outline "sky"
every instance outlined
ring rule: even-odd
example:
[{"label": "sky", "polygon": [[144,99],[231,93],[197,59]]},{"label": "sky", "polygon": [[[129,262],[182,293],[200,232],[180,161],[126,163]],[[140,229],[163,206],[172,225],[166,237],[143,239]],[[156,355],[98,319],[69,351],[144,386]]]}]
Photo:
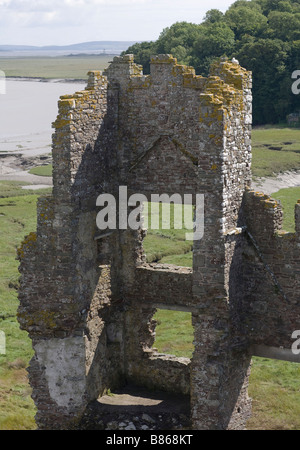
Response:
[{"label": "sky", "polygon": [[185,21],[195,23],[201,23],[207,11],[211,9],[219,9],[224,13],[235,0],[211,0],[207,1],[195,0],[0,0],[0,44],[5,45],[65,45],[83,42],[108,40],[131,41],[147,41],[156,40],[163,29],[178,21]]}]

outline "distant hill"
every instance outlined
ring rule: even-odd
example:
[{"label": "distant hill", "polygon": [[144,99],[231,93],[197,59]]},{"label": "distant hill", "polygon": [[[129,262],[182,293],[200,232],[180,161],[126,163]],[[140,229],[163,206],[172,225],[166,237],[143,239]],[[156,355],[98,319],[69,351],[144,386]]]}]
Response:
[{"label": "distant hill", "polygon": [[0,45],[0,52],[15,52],[19,53],[21,52],[40,53],[47,52],[51,51],[60,53],[73,52],[84,52],[91,53],[89,52],[105,53],[109,54],[120,53],[125,50],[130,46],[136,43],[136,41],[93,41],[89,42],[86,42],[68,45],[64,45],[60,46],[56,45],[39,46],[17,45]]}]

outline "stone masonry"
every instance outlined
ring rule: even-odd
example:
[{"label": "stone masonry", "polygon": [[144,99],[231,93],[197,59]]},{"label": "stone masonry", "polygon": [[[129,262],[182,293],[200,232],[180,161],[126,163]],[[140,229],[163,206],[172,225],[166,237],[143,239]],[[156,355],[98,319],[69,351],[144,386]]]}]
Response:
[{"label": "stone masonry", "polygon": [[[37,232],[27,236],[18,252],[21,272],[18,319],[21,327],[29,333],[35,353],[28,370],[37,411],[36,422],[39,429],[69,429],[77,426],[90,403],[107,392],[128,383],[172,392],[174,396],[184,394],[190,396],[190,415],[193,429],[244,429],[251,412],[251,401],[247,393],[252,355],[298,360],[291,350],[292,333],[299,328],[300,252],[300,202],[295,207],[296,232],[282,232],[282,210],[280,204],[266,195],[251,190],[251,74],[236,63],[222,60],[212,65],[208,78],[196,75],[193,68],[180,65],[170,54],[151,57],[151,75],[143,75],[141,66],[134,63],[133,55],[116,57],[105,72],[91,71],[86,90],[60,98],[58,117],[54,123],[53,148],[53,195],[39,198]],[[96,227],[96,198],[103,193],[113,194],[117,200],[119,186],[126,186],[129,193],[142,193],[150,200],[151,194],[204,194],[204,236],[193,242],[193,269],[147,262],[143,249],[144,230],[119,229],[105,233]],[[160,354],[153,348],[155,325],[153,317],[157,307],[191,312],[194,331],[194,350],[192,360]]]}]

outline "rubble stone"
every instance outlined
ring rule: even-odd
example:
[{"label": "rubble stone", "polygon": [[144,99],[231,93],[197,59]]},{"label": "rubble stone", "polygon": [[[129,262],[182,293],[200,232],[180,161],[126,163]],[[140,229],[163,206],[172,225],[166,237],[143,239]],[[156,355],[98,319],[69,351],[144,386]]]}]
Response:
[{"label": "rubble stone", "polygon": [[[247,391],[252,354],[262,350],[261,346],[284,347],[288,356],[293,331],[299,329],[300,247],[300,204],[296,205],[296,233],[282,232],[282,209],[279,203],[267,196],[251,190],[251,74],[234,62],[222,60],[212,65],[208,78],[196,75],[193,68],[180,65],[171,55],[158,55],[151,58],[151,75],[143,75],[141,66],[134,63],[133,55],[116,57],[104,73],[91,71],[86,89],[71,96],[61,96],[53,137],[53,195],[40,198],[37,207],[37,232],[26,237],[18,252],[21,273],[18,318],[21,328],[27,331],[32,341],[34,352],[28,371],[37,410],[36,421],[39,429],[70,429],[76,427],[106,429],[152,427],[151,422],[115,413],[113,418],[88,414],[94,401],[109,391],[128,383],[169,392],[175,397],[182,395],[190,397],[190,423],[174,415],[153,417],[156,427],[190,426],[194,429],[244,429],[252,411]],[[151,194],[204,195],[204,235],[193,243],[193,269],[181,268],[171,265],[147,264],[143,248],[144,229],[118,229],[102,234],[96,224],[98,195],[108,193],[116,197],[120,186],[126,186],[129,194],[138,193],[151,200]],[[191,312],[194,331],[194,352],[191,360],[157,353],[153,347],[156,326],[153,316],[158,306]]]}]

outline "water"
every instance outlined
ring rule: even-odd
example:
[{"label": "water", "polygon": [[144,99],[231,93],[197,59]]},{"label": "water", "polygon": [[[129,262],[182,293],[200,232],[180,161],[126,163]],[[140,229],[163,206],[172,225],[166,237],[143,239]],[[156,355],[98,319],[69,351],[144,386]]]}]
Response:
[{"label": "water", "polygon": [[82,90],[86,87],[86,83],[47,82],[28,80],[14,80],[8,79],[6,82],[6,95],[0,95],[0,152],[21,153],[27,156],[33,156],[51,152],[51,145],[53,129],[51,125],[55,121],[58,111],[58,100],[61,95],[70,94]]}]

